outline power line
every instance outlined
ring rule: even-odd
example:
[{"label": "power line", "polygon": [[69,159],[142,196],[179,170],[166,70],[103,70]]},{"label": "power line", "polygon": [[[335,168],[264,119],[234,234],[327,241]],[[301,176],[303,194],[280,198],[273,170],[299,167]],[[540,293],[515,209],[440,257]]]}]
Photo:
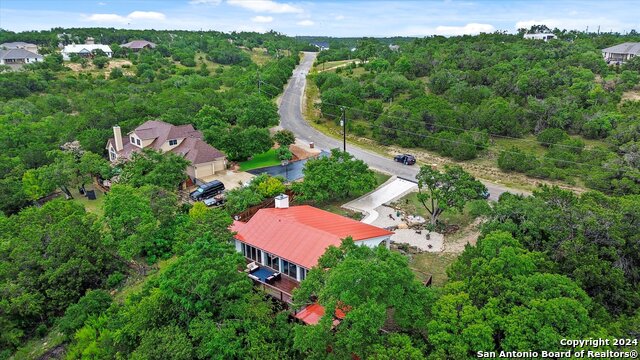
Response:
[{"label": "power line", "polygon": [[[483,135],[487,135],[493,137],[515,140],[543,145],[560,147],[578,149],[582,151],[586,151],[597,152],[605,154],[609,154],[612,152],[595,149],[586,149],[582,147],[562,144],[557,144],[545,142],[529,140],[520,138],[486,132],[480,131],[476,131],[469,129],[438,124],[433,127],[455,130]],[[335,104],[323,101],[322,104],[339,107],[343,107],[357,112],[371,114],[378,116],[383,115],[378,113],[343,105]],[[385,114],[386,117],[404,120],[404,121],[416,123],[422,125],[426,123],[416,120]],[[274,85],[264,82],[262,83],[276,89],[283,91]]]}]

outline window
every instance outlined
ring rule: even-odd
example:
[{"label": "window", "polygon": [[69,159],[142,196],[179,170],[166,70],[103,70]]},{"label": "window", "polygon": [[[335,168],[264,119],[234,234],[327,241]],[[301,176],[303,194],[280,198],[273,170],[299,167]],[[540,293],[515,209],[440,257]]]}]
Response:
[{"label": "window", "polygon": [[169,144],[170,146],[174,146],[177,145],[177,140],[175,139],[171,139],[173,140],[169,140]]},{"label": "window", "polygon": [[261,251],[252,246],[242,243],[242,247],[241,245],[242,251],[244,256],[250,259],[258,262],[262,262],[261,255]]},{"label": "window", "polygon": [[307,269],[300,267],[300,281],[302,281],[306,278],[307,270]]},{"label": "window", "polygon": [[137,143],[135,141],[135,139],[132,135],[130,138],[130,142],[133,144]]},{"label": "window", "polygon": [[277,271],[279,271],[279,258],[271,254],[267,253],[266,254],[266,261],[267,261],[266,265]]},{"label": "window", "polygon": [[141,144],[140,139],[136,139],[136,143],[139,147]]},{"label": "window", "polygon": [[117,156],[116,152],[114,150],[112,146],[110,149],[110,159],[112,160],[116,160]]},{"label": "window", "polygon": [[282,260],[283,267],[282,272],[283,273],[295,279],[297,279],[297,267],[296,265],[285,260]]}]

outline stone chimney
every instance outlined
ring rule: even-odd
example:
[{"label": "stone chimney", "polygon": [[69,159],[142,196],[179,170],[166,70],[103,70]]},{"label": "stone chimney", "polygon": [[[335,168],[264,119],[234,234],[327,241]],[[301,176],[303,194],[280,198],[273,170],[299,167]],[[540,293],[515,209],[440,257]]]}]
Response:
[{"label": "stone chimney", "polygon": [[275,208],[280,209],[287,209],[289,206],[289,199],[288,195],[284,194],[281,194],[275,197]]},{"label": "stone chimney", "polygon": [[120,127],[116,125],[116,126],[113,127],[114,139],[115,143],[115,147],[116,151],[120,151],[123,149],[123,145],[121,131]]},{"label": "stone chimney", "polygon": [[85,44],[90,45],[95,44],[95,41],[93,37],[87,37],[85,43]]}]

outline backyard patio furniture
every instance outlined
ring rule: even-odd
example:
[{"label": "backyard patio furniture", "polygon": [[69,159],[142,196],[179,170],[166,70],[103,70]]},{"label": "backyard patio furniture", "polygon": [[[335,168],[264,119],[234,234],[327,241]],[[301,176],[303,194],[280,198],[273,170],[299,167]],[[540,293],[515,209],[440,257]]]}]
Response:
[{"label": "backyard patio furniture", "polygon": [[259,269],[259,264],[258,266],[256,262],[252,262],[247,265],[247,269],[245,271],[249,273],[251,273],[256,270]]}]

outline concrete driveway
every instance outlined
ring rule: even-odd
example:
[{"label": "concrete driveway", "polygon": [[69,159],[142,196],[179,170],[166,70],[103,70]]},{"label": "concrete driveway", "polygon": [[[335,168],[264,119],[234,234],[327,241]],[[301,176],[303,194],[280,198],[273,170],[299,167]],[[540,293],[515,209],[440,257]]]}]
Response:
[{"label": "concrete driveway", "polygon": [[372,224],[378,218],[379,214],[375,209],[384,204],[399,198],[410,192],[417,190],[417,184],[413,182],[393,176],[389,180],[372,192],[343,205],[345,208],[366,213],[367,215],[362,221],[363,223]]}]

